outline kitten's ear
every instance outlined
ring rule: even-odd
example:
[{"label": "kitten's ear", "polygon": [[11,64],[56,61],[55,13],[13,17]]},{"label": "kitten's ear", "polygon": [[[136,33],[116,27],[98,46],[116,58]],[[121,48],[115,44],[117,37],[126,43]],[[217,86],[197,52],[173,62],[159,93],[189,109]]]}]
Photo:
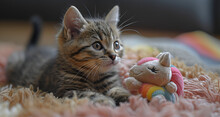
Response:
[{"label": "kitten's ear", "polygon": [[74,36],[78,34],[79,34],[84,25],[88,23],[86,21],[83,17],[79,11],[75,6],[71,6],[66,12],[64,16],[64,20],[63,21],[65,29],[69,32],[67,33],[72,33],[70,34]]},{"label": "kitten's ear", "polygon": [[112,24],[117,25],[119,21],[119,7],[117,4],[116,7],[115,5],[107,15],[105,18],[105,21],[108,23]]}]

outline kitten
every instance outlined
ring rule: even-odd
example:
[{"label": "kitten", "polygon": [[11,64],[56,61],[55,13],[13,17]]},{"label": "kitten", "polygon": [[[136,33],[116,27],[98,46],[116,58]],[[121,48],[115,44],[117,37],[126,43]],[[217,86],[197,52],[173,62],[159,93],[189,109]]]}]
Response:
[{"label": "kitten", "polygon": [[121,102],[127,101],[130,93],[121,86],[121,84],[118,73],[118,63],[123,54],[123,45],[120,39],[120,32],[117,26],[119,19],[119,7],[115,6],[107,15],[104,19],[84,19],[83,17],[76,7],[71,6],[64,15],[63,26],[57,36],[58,42],[58,47],[57,51],[53,49],[45,47],[34,47],[30,48],[24,52],[19,52],[15,53],[10,57],[7,68],[7,73],[8,81],[15,86],[20,85],[28,87],[29,85],[33,85],[35,87],[47,92],[51,92],[58,97],[71,97],[76,96],[80,98],[87,97],[93,102],[112,106],[117,105]]}]

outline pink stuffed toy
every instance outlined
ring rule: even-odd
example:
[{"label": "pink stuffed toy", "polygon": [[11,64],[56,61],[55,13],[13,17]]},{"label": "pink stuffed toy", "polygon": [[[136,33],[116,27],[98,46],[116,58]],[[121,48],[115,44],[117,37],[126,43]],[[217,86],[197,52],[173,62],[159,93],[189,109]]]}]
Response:
[{"label": "pink stuffed toy", "polygon": [[142,97],[146,98],[150,101],[154,96],[160,95],[164,96],[168,101],[176,102],[175,101],[177,97],[173,94],[176,93],[180,96],[184,95],[183,94],[183,86],[184,88],[183,80],[182,76],[180,72],[175,66],[171,65],[171,57],[169,52],[163,52],[165,53],[160,53],[156,58],[152,57],[147,57],[142,59],[135,65],[130,69],[130,72],[129,77],[124,80],[125,85],[129,91],[130,90],[132,92],[136,92],[142,95]]}]

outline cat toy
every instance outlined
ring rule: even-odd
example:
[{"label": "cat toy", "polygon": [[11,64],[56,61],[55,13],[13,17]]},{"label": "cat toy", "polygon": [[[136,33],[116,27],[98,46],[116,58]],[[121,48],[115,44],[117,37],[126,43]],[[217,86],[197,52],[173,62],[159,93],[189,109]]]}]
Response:
[{"label": "cat toy", "polygon": [[141,94],[142,97],[147,99],[149,101],[154,97],[158,95],[164,96],[168,101],[175,102],[177,98],[177,96],[183,96],[183,86],[184,88],[183,78],[180,72],[175,66],[171,65],[171,56],[169,52],[163,52],[165,53],[160,53],[156,58],[152,57],[147,57],[142,59],[135,65],[130,69],[129,74],[130,77],[126,78],[124,81],[126,88],[132,92],[136,92],[137,94]]}]

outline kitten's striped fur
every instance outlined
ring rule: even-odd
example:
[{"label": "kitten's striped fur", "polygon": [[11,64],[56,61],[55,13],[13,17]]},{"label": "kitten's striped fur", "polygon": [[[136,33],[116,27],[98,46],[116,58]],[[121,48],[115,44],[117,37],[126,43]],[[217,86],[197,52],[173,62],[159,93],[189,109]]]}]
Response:
[{"label": "kitten's striped fur", "polygon": [[117,105],[121,102],[127,101],[129,95],[128,91],[122,88],[118,73],[117,63],[123,54],[123,45],[120,39],[120,33],[117,27],[118,19],[118,6],[115,6],[106,17],[105,20],[101,19],[89,19],[85,20],[77,9],[73,6],[69,8],[64,17],[64,24],[57,36],[58,42],[58,50],[36,47],[26,51],[13,54],[9,60],[7,68],[7,75],[10,83],[16,86],[16,85],[29,86],[31,83],[35,88],[38,87],[42,90],[48,92],[53,92],[56,97],[71,97],[75,95],[80,98],[87,97],[95,103],[100,103],[108,105]]}]

